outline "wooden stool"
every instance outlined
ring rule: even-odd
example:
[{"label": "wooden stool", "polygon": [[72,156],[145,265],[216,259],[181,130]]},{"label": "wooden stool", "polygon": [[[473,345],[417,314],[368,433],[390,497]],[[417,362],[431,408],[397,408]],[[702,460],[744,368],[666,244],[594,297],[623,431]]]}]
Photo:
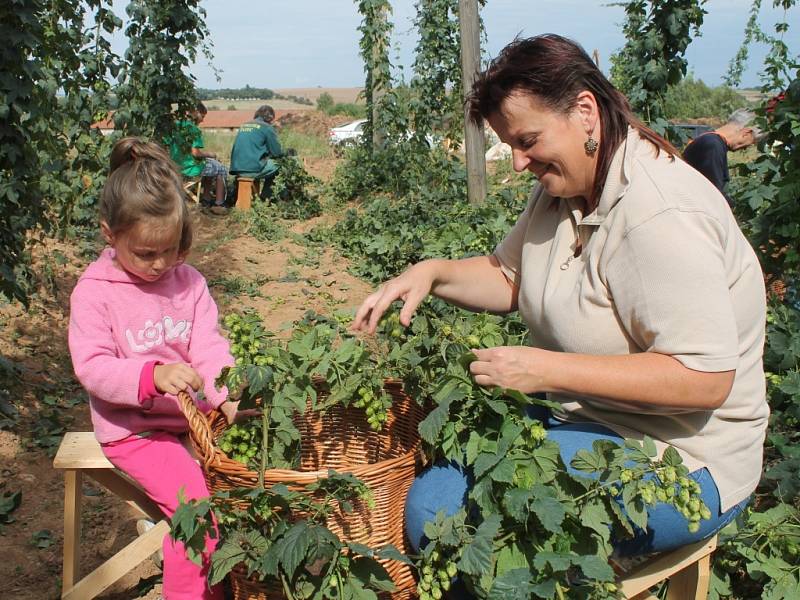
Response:
[{"label": "wooden stool", "polygon": [[624,598],[631,600],[657,600],[656,596],[650,595],[649,588],[668,579],[667,600],[706,600],[709,587],[711,553],[717,548],[717,535],[711,538],[682,547],[670,552],[658,554],[620,577],[617,582],[620,587]]},{"label": "wooden stool", "polygon": [[184,180],[183,189],[188,198],[196,203],[200,204],[200,197],[202,189],[202,179],[199,177]]},{"label": "wooden stool", "polygon": [[236,208],[243,210],[250,210],[253,201],[258,193],[260,185],[260,181],[253,178],[243,177],[237,177],[236,181],[237,191]]},{"label": "wooden stool", "polygon": [[[67,432],[63,439],[54,460],[54,468],[64,470],[65,482],[63,569],[62,599],[87,600],[95,597],[162,547],[163,538],[169,531],[169,525],[158,507],[133,483],[112,465],[104,455],[92,432]],[[134,540],[78,582],[81,536],[82,487],[84,473],[127,502],[155,523],[154,527]]]}]

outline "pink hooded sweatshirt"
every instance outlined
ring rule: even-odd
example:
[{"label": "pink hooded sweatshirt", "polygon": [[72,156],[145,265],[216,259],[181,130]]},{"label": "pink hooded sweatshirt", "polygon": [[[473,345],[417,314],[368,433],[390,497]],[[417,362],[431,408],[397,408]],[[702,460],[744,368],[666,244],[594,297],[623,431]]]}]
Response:
[{"label": "pink hooded sweatshirt", "polygon": [[[154,282],[145,282],[114,265],[114,249],[106,248],[98,259],[87,267],[72,293],[69,329],[69,346],[76,376],[89,393],[92,422],[96,438],[102,443],[116,441],[144,431],[161,430],[176,432],[186,431],[188,426],[175,396],[159,394],[147,380],[148,366],[152,377],[152,362],[165,364],[183,362],[194,368],[203,379],[206,401],[197,404],[205,412],[222,404],[227,398],[227,389],[215,390],[214,381],[224,366],[233,364],[228,342],[220,333],[218,327],[218,310],[202,275],[192,267],[185,264],[178,265]],[[140,391],[140,378],[145,388],[151,388],[144,395]]]}]

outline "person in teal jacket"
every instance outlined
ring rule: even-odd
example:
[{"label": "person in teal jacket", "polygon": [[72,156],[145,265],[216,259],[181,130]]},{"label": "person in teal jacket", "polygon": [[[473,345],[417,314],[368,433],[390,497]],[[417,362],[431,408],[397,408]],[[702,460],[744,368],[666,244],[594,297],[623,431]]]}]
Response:
[{"label": "person in teal jacket", "polygon": [[261,196],[263,200],[270,196],[272,183],[279,169],[279,165],[274,159],[282,157],[284,153],[279,142],[273,123],[275,115],[274,109],[268,105],[263,105],[255,112],[253,120],[243,124],[237,133],[231,153],[230,171],[234,176],[250,177],[263,181]]}]

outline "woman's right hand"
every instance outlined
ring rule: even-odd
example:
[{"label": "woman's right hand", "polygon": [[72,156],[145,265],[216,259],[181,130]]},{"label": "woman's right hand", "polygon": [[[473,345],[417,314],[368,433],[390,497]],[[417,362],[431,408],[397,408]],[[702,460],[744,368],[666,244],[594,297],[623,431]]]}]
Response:
[{"label": "woman's right hand", "polygon": [[436,261],[428,260],[414,265],[398,276],[384,283],[381,287],[366,298],[356,312],[351,328],[355,331],[363,331],[374,333],[382,315],[393,302],[399,299],[403,301],[403,306],[400,312],[400,322],[407,327],[416,308],[430,292],[436,278]]},{"label": "woman's right hand", "polygon": [[156,389],[161,393],[166,393],[174,395],[181,391],[186,391],[189,387],[195,391],[200,390],[203,386],[203,380],[196,370],[184,363],[173,363],[164,365],[155,365],[153,372],[153,378]]}]

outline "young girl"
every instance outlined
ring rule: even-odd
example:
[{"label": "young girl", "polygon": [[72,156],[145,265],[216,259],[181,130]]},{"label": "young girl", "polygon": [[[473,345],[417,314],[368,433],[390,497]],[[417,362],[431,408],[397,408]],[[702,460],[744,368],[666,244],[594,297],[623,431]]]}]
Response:
[{"label": "young girl", "polygon": [[[134,138],[120,139],[111,153],[111,171],[100,200],[100,228],[109,246],[84,272],[71,295],[69,342],[75,373],[90,395],[91,416],[95,434],[109,460],[138,483],[169,517],[177,509],[179,489],[187,499],[209,496],[201,469],[180,441],[188,426],[175,396],[179,391],[204,392],[205,399],[195,401],[204,412],[219,407],[231,423],[236,415],[236,403],[225,402],[227,390],[216,390],[213,381],[223,367],[233,363],[228,343],[218,332],[218,311],[202,275],[184,262],[192,241],[192,228],[183,197],[181,179],[168,155],[159,145]],[[209,589],[206,583],[207,564],[200,568],[186,557],[183,546],[166,536],[163,545],[163,596],[168,600],[221,599],[221,589]],[[206,545],[209,554],[217,541],[208,539]]]}]

